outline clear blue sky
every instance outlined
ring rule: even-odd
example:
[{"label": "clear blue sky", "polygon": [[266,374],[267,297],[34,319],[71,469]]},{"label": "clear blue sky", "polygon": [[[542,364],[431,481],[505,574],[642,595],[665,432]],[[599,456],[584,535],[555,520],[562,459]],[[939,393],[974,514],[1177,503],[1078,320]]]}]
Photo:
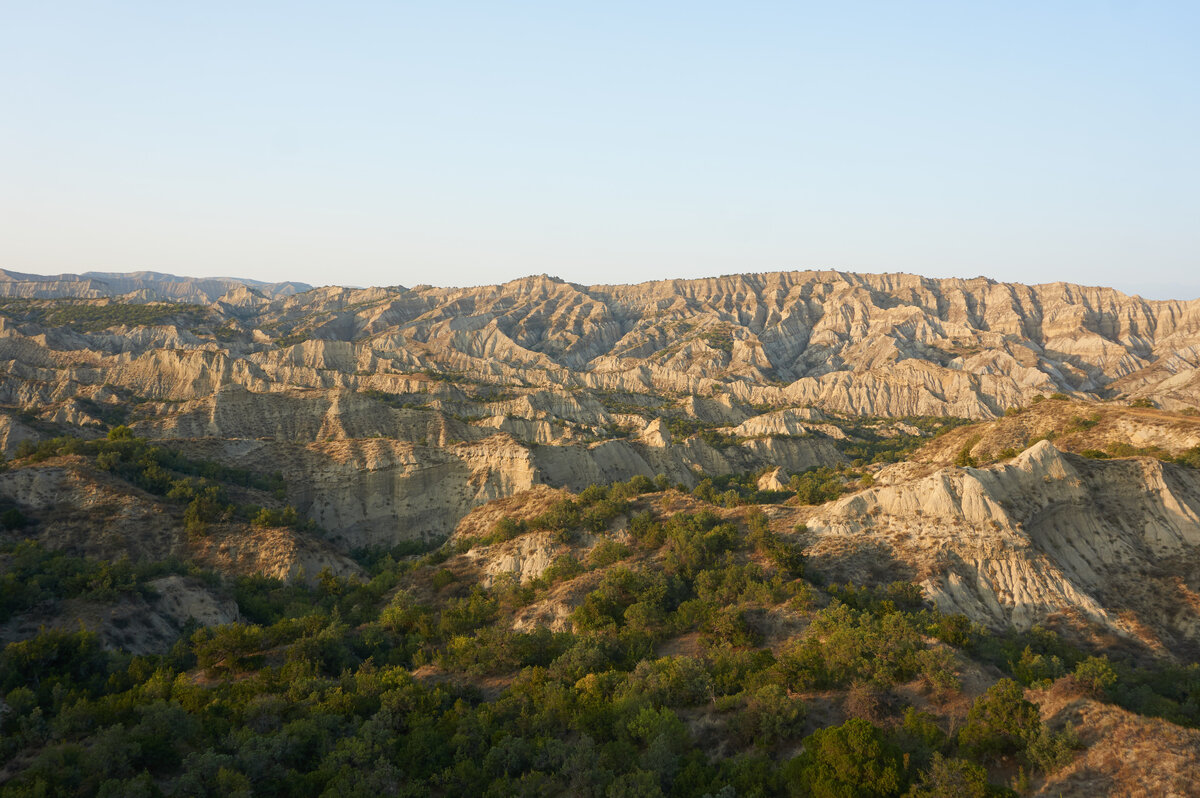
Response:
[{"label": "clear blue sky", "polygon": [[351,284],[479,284],[543,272],[586,283],[785,269],[826,268],[1109,284],[1149,296],[1200,296],[1200,4],[1193,2],[507,2],[0,2],[0,267],[26,271],[138,270]]}]

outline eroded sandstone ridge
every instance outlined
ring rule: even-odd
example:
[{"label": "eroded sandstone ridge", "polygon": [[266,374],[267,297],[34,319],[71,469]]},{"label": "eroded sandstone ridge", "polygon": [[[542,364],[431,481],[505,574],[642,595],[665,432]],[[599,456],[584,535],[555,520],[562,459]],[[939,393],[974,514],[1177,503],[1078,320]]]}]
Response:
[{"label": "eroded sandstone ridge", "polygon": [[[1200,302],[1150,302],[1108,289],[833,272],[794,272],[619,286],[581,286],[542,276],[479,288],[385,287],[364,289],[172,278],[154,274],[61,276],[3,275],[0,306],[0,440],[6,451],[64,428],[101,431],[118,419],[143,436],[172,439],[245,467],[284,466],[297,487],[291,499],[348,546],[445,535],[471,506],[541,483],[580,489],[587,484],[661,473],[690,487],[697,476],[781,466],[786,473],[842,462],[856,435],[839,418],[935,416],[988,419],[1047,394],[1152,401],[1165,409],[1192,409],[1200,400]],[[899,421],[866,429],[866,438],[923,433]]]},{"label": "eroded sandstone ridge", "polygon": [[[915,573],[938,603],[989,624],[1025,626],[1069,610],[1092,624],[1175,650],[1198,639],[1194,612],[1172,615],[1148,607],[1195,604],[1189,560],[1200,541],[1194,471],[1145,459],[1099,462],[1065,453],[1038,438],[1055,437],[1066,452],[1178,453],[1200,444],[1200,429],[1184,414],[1200,407],[1200,301],[1151,302],[1108,289],[833,272],[794,272],[616,286],[580,286],[543,276],[478,288],[380,287],[365,289],[173,278],[162,274],[0,277],[0,444],[8,454],[61,434],[95,439],[120,423],[189,457],[253,472],[280,474],[283,502],[298,509],[320,533],[271,536],[243,525],[222,530],[201,547],[154,503],[145,512],[165,519],[131,546],[112,530],[143,522],[112,515],[97,526],[63,520],[59,534],[90,553],[157,557],[180,553],[229,568],[291,577],[328,567],[348,573],[350,551],[448,537],[471,509],[539,487],[573,491],[643,475],[689,491],[706,478],[755,472],[757,489],[787,493],[791,477],[817,467],[863,467],[869,487],[806,516],[813,551],[887,554]],[[87,495],[105,493],[78,463],[57,461],[0,479],[0,497],[39,514],[88,484]],[[141,513],[135,490],[125,512]]]},{"label": "eroded sandstone ridge", "polygon": [[1200,598],[1196,564],[1200,554],[1200,470],[1169,465],[1152,458],[1096,460],[1064,453],[1044,439],[1010,460],[981,468],[949,467],[918,479],[871,488],[823,507],[806,520],[812,554],[844,560],[847,572],[862,581],[890,567],[918,582],[944,612],[960,612],[996,628],[1028,629],[1054,615],[1140,641],[1160,650],[1200,651]]},{"label": "eroded sandstone ridge", "polygon": [[[262,673],[283,684],[369,685],[403,676],[414,688],[460,680],[485,702],[529,678],[595,697],[616,686],[701,673],[710,685],[685,700],[698,743],[726,756],[747,747],[737,708],[799,706],[785,749],[852,716],[969,754],[971,716],[1010,673],[1042,707],[1019,761],[1038,767],[1034,782],[1010,760],[988,760],[990,780],[1043,794],[1191,794],[1197,739],[1200,693],[1194,664],[1200,649],[1200,302],[1149,302],[1106,289],[813,271],[589,288],[542,276],[482,288],[327,288],[147,274],[38,277],[0,272],[0,544],[0,642],[11,657],[77,644],[115,650],[152,696],[253,684]],[[0,721],[28,733],[18,771],[46,744],[27,696],[13,689],[0,700]],[[80,709],[40,686],[42,665],[9,669],[31,673],[67,728],[82,728]],[[150,660],[180,669],[177,678],[149,674]],[[1131,750],[1151,764],[1132,769],[1118,759]]]},{"label": "eroded sandstone ridge", "polygon": [[[792,272],[617,286],[581,286],[542,276],[478,288],[323,288],[294,294],[295,287],[222,284],[226,292],[197,308],[182,308],[136,330],[118,326],[58,329],[36,314],[38,297],[58,296],[77,281],[0,281],[10,295],[30,297],[30,304],[6,304],[3,350],[16,369],[4,386],[14,399],[52,401],[104,383],[157,400],[186,401],[205,398],[224,385],[236,384],[255,392],[303,389],[373,389],[402,395],[429,391],[428,378],[448,377],[502,386],[730,396],[735,400],[776,406],[811,405],[834,411],[872,415],[947,415],[986,419],[1041,393],[1059,391],[1097,398],[1151,396],[1169,410],[1196,405],[1200,302],[1150,301],[1111,290],[1058,283],[1035,286],[894,274],[874,275],[833,272]],[[191,301],[214,293],[207,280],[188,287],[153,280],[154,294],[134,279],[110,279],[110,291],[125,303],[173,297]],[[20,384],[35,378],[52,378],[52,390]],[[74,295],[95,296],[102,283]]]}]

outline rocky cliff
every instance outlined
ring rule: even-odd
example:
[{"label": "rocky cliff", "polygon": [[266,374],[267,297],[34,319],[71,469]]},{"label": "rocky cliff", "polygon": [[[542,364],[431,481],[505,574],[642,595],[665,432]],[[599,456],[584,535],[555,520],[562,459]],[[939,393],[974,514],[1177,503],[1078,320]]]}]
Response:
[{"label": "rocky cliff", "polygon": [[[1107,289],[1061,284],[1025,286],[985,280],[937,280],[901,274],[871,275],[832,272],[794,272],[619,286],[579,286],[542,276],[481,288],[326,288],[295,293],[301,287],[168,282],[134,274],[73,296],[113,296],[141,282],[157,287],[156,299],[202,303],[200,315],[132,329],[118,324],[84,331],[73,325],[47,326],[43,298],[54,292],[26,279],[1,281],[29,301],[5,305],[4,350],[19,368],[9,381],[51,376],[28,368],[48,369],[85,387],[108,382],[156,399],[196,400],[231,382],[253,391],[341,387],[406,393],[423,392],[422,376],[519,388],[546,386],[668,395],[728,395],[737,401],[781,407],[811,405],[851,414],[991,417],[1042,394],[1060,391],[1082,397],[1151,397],[1168,410],[1197,406],[1195,379],[1200,340],[1200,302],[1148,301]],[[147,301],[135,291],[119,297],[122,303]],[[45,285],[85,283],[84,276]]]},{"label": "rocky cliff", "polygon": [[[787,491],[789,475],[855,462],[877,486],[825,507],[808,524],[817,547],[886,551],[921,574],[930,596],[981,621],[1025,626],[1068,609],[1090,622],[1172,646],[1195,635],[1189,621],[1142,613],[1140,631],[1122,619],[1130,561],[1175,573],[1195,544],[1193,472],[1149,460],[1098,462],[1033,443],[1052,436],[1066,452],[1174,455],[1200,444],[1200,422],[1177,412],[1200,408],[1200,302],[1150,302],[1108,289],[833,272],[793,272],[615,286],[580,286],[543,276],[476,288],[325,288],[228,280],[191,281],[155,274],[37,277],[4,273],[0,304],[0,442],[9,454],[58,434],[96,437],[120,423],[185,455],[259,473],[281,473],[289,502],[323,530],[320,544],[342,551],[447,537],[472,509],[541,486],[571,490],[643,475],[691,490],[704,478],[753,473],[760,490]],[[199,554],[218,562],[285,575],[333,557],[275,540],[264,560],[258,544],[210,546]],[[8,474],[7,496],[35,512],[44,504],[40,486],[53,471],[41,467]],[[171,532],[147,554],[158,557],[182,544]],[[110,536],[103,525],[79,537],[94,549]],[[1138,583],[1167,595],[1166,577]],[[980,423],[951,431],[956,418]]]},{"label": "rocky cliff", "polygon": [[[1010,460],[983,468],[945,468],[918,479],[871,488],[821,508],[805,520],[813,554],[837,560],[844,576],[868,582],[891,567],[897,575],[914,577],[943,611],[960,612],[993,627],[1027,629],[1055,617],[1064,622],[1101,627],[1161,651],[1196,652],[1200,644],[1200,471],[1149,458],[1096,460],[1063,453],[1044,439]],[[890,481],[885,468],[880,481]]]},{"label": "rocky cliff", "polygon": [[[725,474],[781,466],[787,473],[844,462],[885,437],[927,435],[901,419],[910,415],[989,419],[1049,395],[1146,403],[1177,411],[1197,408],[1200,303],[1151,302],[1107,289],[825,272],[794,272],[616,286],[580,286],[541,276],[480,288],[389,287],[361,289],[176,278],[152,274],[41,277],[4,273],[0,304],[0,442],[10,455],[21,443],[65,431],[96,435],[120,421],[151,438],[168,438],[253,467],[285,461],[297,487],[291,499],[349,545],[445,535],[470,507],[538,483],[580,489],[590,483],[661,474],[690,487],[700,474]],[[895,418],[872,427],[863,417]]]},{"label": "rocky cliff", "polygon": [[[847,683],[844,698],[809,681],[777,686],[779,699],[803,700],[812,730],[863,715],[899,728],[937,716],[951,734],[968,720],[968,705],[1003,673],[1021,671],[1046,721],[1085,750],[1063,749],[1035,784],[1039,794],[1136,794],[1139,784],[1188,795],[1198,734],[1130,711],[1196,723],[1195,666],[1200,638],[1200,302],[1150,302],[1106,289],[820,272],[749,275],[625,286],[580,286],[541,276],[483,288],[339,288],[148,275],[0,276],[0,614],[0,643],[39,637],[39,629],[93,629],[104,648],[174,657],[182,690],[202,689],[225,676],[244,684],[260,661],[349,682],[345,663],[359,657],[363,684],[401,663],[416,685],[466,666],[485,700],[518,678],[517,644],[548,649],[593,631],[601,645],[519,662],[561,668],[576,690],[640,678],[652,662],[758,663],[737,689],[851,645],[850,631],[890,658],[888,630],[907,630],[925,675],[906,684]],[[681,718],[720,730],[736,696],[707,692]],[[1120,695],[1078,678],[1086,652],[1112,655]],[[587,664],[613,641],[636,646],[646,664],[614,663]],[[1021,783],[1012,761],[992,763],[994,780]],[[1127,749],[1155,764],[1132,768],[1116,761]],[[840,616],[837,640],[814,637]],[[241,621],[274,626],[200,630]],[[877,611],[883,634],[862,620]],[[201,670],[181,658],[191,645]]]}]

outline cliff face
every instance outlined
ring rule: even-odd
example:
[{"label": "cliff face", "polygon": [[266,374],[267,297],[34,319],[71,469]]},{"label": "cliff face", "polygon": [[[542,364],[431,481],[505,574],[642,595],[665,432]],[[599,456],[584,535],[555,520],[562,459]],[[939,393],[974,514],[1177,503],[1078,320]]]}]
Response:
[{"label": "cliff face", "polygon": [[345,549],[389,545],[408,539],[433,539],[449,535],[460,518],[474,507],[542,485],[581,490],[594,483],[605,484],[641,476],[667,475],[672,484],[696,485],[700,475],[747,471],[765,462],[780,462],[786,470],[795,471],[845,459],[828,440],[814,438],[747,441],[745,445],[716,448],[697,438],[664,447],[627,439],[556,445],[524,445],[506,434],[493,434],[481,439],[438,445],[434,438],[421,445],[389,438],[320,441],[304,445],[282,441],[233,439],[168,442],[188,453],[259,472],[281,471],[289,486],[288,500],[331,533],[331,540]]},{"label": "cliff face", "polygon": [[[0,606],[0,644],[36,636],[40,628],[95,629],[105,647],[146,654],[170,651],[195,626],[268,619],[298,605],[330,633],[275,645],[263,657],[289,657],[301,645],[347,640],[345,652],[392,650],[377,661],[390,669],[406,649],[414,679],[441,678],[460,645],[509,645],[506,631],[579,630],[591,622],[657,657],[714,652],[713,660],[747,649],[746,640],[786,661],[787,646],[814,628],[819,607],[868,595],[843,583],[878,587],[898,581],[919,585],[924,597],[997,632],[1045,626],[1089,650],[1130,660],[1195,661],[1200,654],[1200,302],[1149,302],[1109,290],[832,272],[747,275],[631,286],[575,286],[545,276],[471,289],[372,287],[370,290],[228,280],[192,281],[155,274],[37,277],[0,272],[0,573],[8,587],[40,586],[31,572],[44,553],[45,591],[8,591],[19,599]],[[1198,735],[1085,697],[1074,676],[1044,690],[1046,721],[1079,725],[1086,752],[1040,780],[1039,794],[1182,793],[1193,783]],[[960,692],[928,677],[878,690],[856,681],[843,701],[824,690],[804,694],[811,724],[829,725],[843,714],[890,712],[898,729],[900,703],[944,709],[950,731],[964,727],[968,702],[995,678],[993,655],[973,660],[985,645],[929,647],[933,666],[962,676]],[[66,584],[61,573],[96,565],[66,555],[155,565],[135,578],[129,564]],[[725,693],[679,715],[731,730]],[[603,668],[566,686],[624,680],[604,653]],[[1196,698],[1132,688],[1191,712]],[[309,593],[241,576],[264,575],[316,587]],[[479,650],[503,660],[526,643]],[[569,649],[567,660],[592,658],[591,645]],[[1122,751],[1153,764],[1127,768]],[[328,676],[350,673],[331,655]],[[910,628],[915,639],[929,631],[923,619]],[[740,652],[719,667],[741,669]],[[846,641],[821,641],[821,647],[849,649]],[[482,696],[505,676],[480,682]]]},{"label": "cliff face", "polygon": [[273,283],[231,278],[210,278],[206,279],[184,278],[154,272],[116,273],[91,272],[82,274],[40,275],[19,273],[0,269],[0,296],[38,299],[57,298],[87,299],[120,296],[128,296],[137,301],[213,302],[219,299],[251,295],[259,298],[281,296],[312,289],[306,283]]},{"label": "cliff face", "polygon": [[[254,391],[338,387],[406,393],[420,387],[420,372],[507,386],[551,386],[672,394],[727,395],[752,404],[813,405],[845,413],[875,415],[950,415],[984,419],[1040,394],[1060,391],[1083,396],[1152,396],[1168,410],[1196,405],[1200,394],[1193,378],[1200,356],[1200,302],[1147,301],[1108,289],[1059,284],[1027,286],[984,280],[937,280],[907,275],[864,275],[835,272],[795,272],[620,286],[577,286],[542,276],[474,289],[413,288],[321,289],[293,294],[298,286],[238,286],[215,297],[209,285],[105,276],[110,296],[141,282],[156,287],[158,298],[203,302],[205,313],[200,321],[164,323],[141,329],[76,330],[48,327],[10,308],[2,334],[8,359],[23,366],[9,380],[57,376],[88,385],[107,382],[157,399],[200,399],[227,383]],[[10,274],[9,295],[51,296],[54,283],[14,280]],[[122,301],[146,301],[132,293]]]},{"label": "cliff face", "polygon": [[[943,468],[924,477],[876,487],[827,505],[806,520],[813,553],[840,562],[847,576],[869,579],[870,570],[892,567],[916,579],[943,611],[958,612],[993,627],[1027,629],[1050,618],[1106,629],[1159,650],[1200,651],[1200,573],[1196,567],[1200,550],[1200,471],[1146,458],[1098,461],[1064,453],[1043,440],[1007,462],[983,468]],[[886,468],[880,478],[892,482]]]},{"label": "cliff face", "polygon": [[711,476],[781,466],[786,473],[849,461],[862,438],[926,434],[898,420],[862,433],[856,417],[952,416],[984,420],[1045,395],[1146,398],[1169,410],[1195,407],[1200,401],[1200,303],[1149,302],[1107,289],[825,272],[795,272],[620,286],[580,286],[541,276],[480,288],[324,288],[227,280],[188,280],[153,274],[40,277],[3,273],[0,306],[0,443],[10,455],[21,443],[70,429],[93,435],[120,421],[142,434],[252,468],[289,471],[293,501],[348,547],[443,535],[472,507],[540,483],[579,490],[587,484],[661,474],[690,487],[702,472]]},{"label": "cliff face", "polygon": [[[1172,563],[1196,546],[1194,472],[1144,461],[1099,463],[1030,443],[1047,434],[1073,452],[1122,445],[1176,454],[1200,443],[1200,423],[1170,411],[1200,408],[1200,302],[1150,302],[1107,289],[825,272],[795,272],[590,288],[540,276],[479,288],[324,288],[227,280],[190,281],[161,275],[1,276],[0,357],[0,443],[7,452],[59,433],[96,437],[120,422],[187,455],[285,478],[286,500],[326,531],[320,546],[238,532],[195,553],[225,567],[291,576],[327,565],[348,569],[332,552],[445,537],[475,508],[543,486],[573,491],[640,475],[691,488],[705,477],[758,471],[766,490],[785,489],[790,474],[866,459],[892,445],[907,453],[946,428],[906,417],[958,417],[982,422],[937,438],[906,461],[873,474],[877,486],[821,509],[809,522],[817,547],[886,551],[922,574],[926,590],[942,604],[987,622],[1025,626],[1067,608],[1092,622],[1164,642],[1194,638],[1193,622],[1144,614],[1145,634],[1122,620],[1120,603],[1139,594],[1123,588],[1130,562]],[[62,490],[52,469],[21,469],[5,476],[5,496],[34,509]],[[173,553],[187,541],[153,521],[162,508],[131,503],[125,523],[145,525],[148,557]],[[111,524],[78,521],[80,545],[102,548]],[[963,451],[979,462],[1010,460],[981,470],[950,467]]]}]

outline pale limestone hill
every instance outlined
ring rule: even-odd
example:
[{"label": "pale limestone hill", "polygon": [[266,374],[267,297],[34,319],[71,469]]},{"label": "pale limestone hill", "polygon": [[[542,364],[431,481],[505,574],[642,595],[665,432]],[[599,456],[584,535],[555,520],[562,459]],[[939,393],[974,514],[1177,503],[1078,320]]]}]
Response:
[{"label": "pale limestone hill", "polygon": [[811,405],[839,412],[873,415],[942,415],[987,418],[1055,390],[1082,397],[1151,397],[1168,410],[1197,406],[1200,303],[1149,301],[1107,289],[1058,284],[1026,286],[984,280],[937,280],[901,274],[867,275],[836,272],[793,272],[618,286],[579,286],[541,276],[480,288],[323,288],[296,294],[281,288],[270,302],[255,302],[240,288],[220,302],[210,298],[205,320],[160,324],[154,329],[83,332],[41,325],[27,306],[9,307],[0,337],[0,355],[11,362],[4,391],[18,402],[51,401],[107,383],[152,399],[193,400],[232,382],[257,392],[296,388],[366,388],[403,394],[428,390],[418,377],[425,369],[439,379],[480,381],[505,388],[547,386],[669,395],[731,396],[740,401],[779,407]]},{"label": "pale limestone hill", "polygon": [[[860,423],[859,416],[957,416],[987,420],[1046,396],[1145,398],[1168,409],[1195,409],[1200,390],[1191,388],[1200,338],[1200,304],[1147,301],[1107,289],[825,272],[794,272],[619,286],[578,286],[544,276],[477,288],[304,288],[215,281],[214,286],[157,275],[89,275],[64,281],[107,280],[94,299],[67,302],[33,298],[0,302],[0,444],[10,456],[21,442],[62,432],[93,436],[122,421],[147,438],[165,438],[254,469],[285,462],[299,486],[290,501],[320,520],[346,546],[443,536],[470,507],[536,484],[570,487],[658,473],[690,486],[699,472],[716,475],[781,467],[788,473],[854,459],[855,444],[894,436],[927,434],[899,419],[883,427]],[[1004,441],[974,447],[980,463],[1021,447],[1064,422],[1035,407],[1023,424],[996,421]],[[110,297],[134,284],[201,305],[157,305],[149,316],[122,312],[151,295]],[[947,463],[964,439],[956,432],[930,453],[930,464]],[[334,454],[342,446],[371,452],[360,469]],[[1130,434],[1158,440],[1148,419],[1134,419]],[[46,280],[8,274],[12,286]]]},{"label": "pale limestone hill", "polygon": [[[1062,450],[1176,455],[1200,444],[1200,421],[1160,409],[1129,407],[1130,402],[1195,411],[1199,394],[1191,393],[1200,336],[1200,303],[1150,302],[1107,289],[825,272],[796,272],[620,286],[578,286],[544,276],[477,288],[264,289],[254,284],[222,285],[219,298],[200,307],[161,305],[124,323],[121,301],[20,299],[0,306],[0,440],[7,450],[60,432],[95,437],[119,422],[192,456],[286,478],[288,501],[326,531],[323,543],[341,551],[447,536],[471,510],[541,486],[579,491],[590,484],[661,475],[690,489],[704,476],[773,471],[788,474],[865,459],[892,440],[933,440],[908,462],[874,470],[875,487],[808,514],[815,547],[887,553],[919,573],[938,602],[990,623],[1025,626],[1058,613],[1170,650],[1193,644],[1191,610],[1173,617],[1150,606],[1191,607],[1194,473],[1150,460],[1086,461],[1034,442],[1050,435]],[[265,561],[251,542],[234,541],[204,555],[229,566],[294,576],[299,555],[277,540]],[[964,416],[986,422],[944,434],[910,416]],[[40,508],[37,490],[17,470],[9,495],[21,507]],[[77,539],[94,547],[112,535],[79,522]],[[146,286],[185,285],[159,276],[132,275]],[[146,524],[148,539],[172,539],[157,522]],[[953,468],[964,456],[984,469]],[[127,286],[109,274],[109,295]]]},{"label": "pale limestone hill", "polygon": [[837,560],[842,574],[870,582],[889,572],[915,579],[944,612],[961,612],[992,627],[1025,629],[1052,621],[1071,627],[1098,629],[1156,650],[1190,654],[1200,648],[1200,472],[1148,458],[1095,460],[1064,453],[1043,440],[1008,462],[981,468],[944,468],[922,477],[860,491],[808,514],[806,536],[813,556]]},{"label": "pale limestone hill", "polygon": [[115,273],[89,272],[81,274],[39,275],[0,270],[0,296],[39,299],[64,298],[95,298],[128,296],[137,301],[213,302],[230,292],[248,290],[264,297],[282,296],[312,289],[306,284],[293,282],[273,283],[233,278],[189,278],[153,272]]},{"label": "pale limestone hill", "polygon": [[0,498],[16,503],[34,524],[0,534],[5,543],[29,538],[49,548],[104,560],[160,561],[175,557],[231,574],[260,573],[276,577],[314,579],[325,567],[340,575],[360,575],[361,568],[324,541],[310,535],[283,528],[257,528],[244,523],[212,523],[202,535],[189,535],[183,526],[182,509],[87,464],[83,457],[65,456],[35,464],[19,466],[0,473]]}]

